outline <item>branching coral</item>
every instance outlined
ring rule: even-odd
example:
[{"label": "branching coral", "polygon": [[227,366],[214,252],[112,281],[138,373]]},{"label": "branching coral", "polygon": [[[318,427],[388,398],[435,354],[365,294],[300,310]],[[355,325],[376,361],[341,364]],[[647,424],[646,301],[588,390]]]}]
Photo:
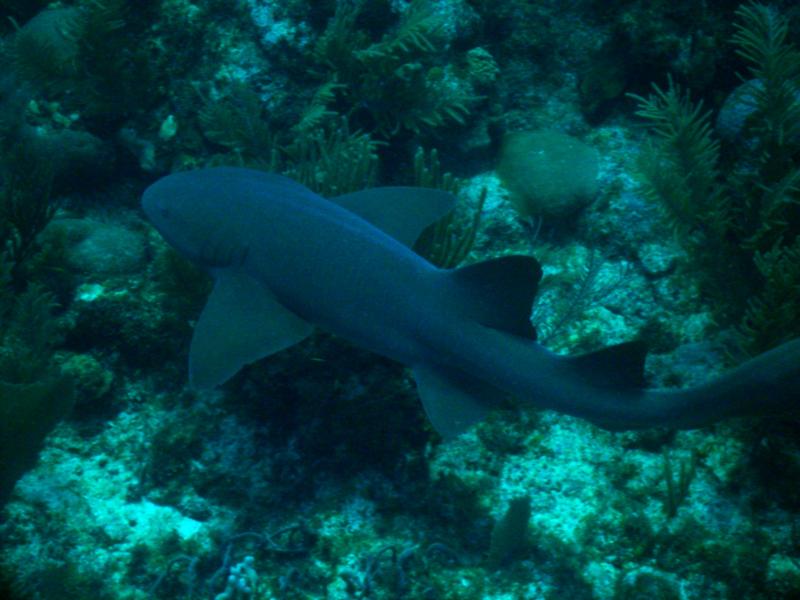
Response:
[{"label": "branching coral", "polygon": [[61,8],[42,11],[29,21],[15,35],[13,41],[13,65],[20,78],[33,84],[37,87],[51,93],[63,93],[69,86],[69,82],[77,73],[76,55],[77,47],[73,33],[77,27],[80,11],[74,8]]},{"label": "branching coral", "polygon": [[0,355],[0,380],[17,384],[33,383],[48,375],[52,367],[51,361],[54,342],[57,338],[55,334],[55,322],[51,316],[56,305],[54,296],[40,285],[32,284],[27,290],[15,298],[5,315],[5,323],[0,333],[3,351]]},{"label": "branching coral", "polygon": [[69,379],[59,374],[53,362],[53,348],[57,338],[52,314],[56,304],[54,295],[41,284],[31,280],[33,259],[39,256],[39,235],[55,214],[55,206],[50,197],[51,173],[42,163],[30,159],[29,148],[18,144],[8,153],[0,178],[0,507],[5,502],[18,478],[35,462],[42,440],[72,405],[72,388]]},{"label": "branching coral", "polygon": [[710,235],[719,235],[726,228],[728,209],[724,192],[719,182],[719,143],[711,135],[710,111],[705,111],[702,102],[693,103],[687,94],[670,79],[668,89],[662,90],[657,85],[649,98],[633,96],[639,103],[637,114],[649,122],[650,129],[657,141],[640,157],[639,168],[644,178],[644,193],[652,200],[660,202],[672,224],[684,237],[691,238],[703,230],[711,229]]},{"label": "branching coral", "polygon": [[703,275],[704,288],[725,305],[726,317],[741,320],[742,347],[749,353],[758,353],[788,338],[800,335],[800,321],[795,317],[800,277],[800,270],[792,267],[798,259],[797,241],[800,234],[800,166],[796,163],[800,153],[800,52],[788,42],[788,21],[772,8],[753,2],[738,8],[733,40],[739,55],[749,63],[748,112],[742,135],[747,141],[729,149],[733,159],[721,166],[721,146],[712,136],[709,114],[672,83],[667,90],[658,89],[648,98],[637,97],[640,115],[649,121],[655,141],[645,152],[641,164],[645,193],[665,208],[677,230],[681,233]]},{"label": "branching coral", "polygon": [[350,130],[346,120],[325,108],[332,88],[320,89],[303,112],[298,123],[291,127],[280,130],[270,124],[265,115],[258,95],[242,83],[232,87],[230,94],[219,102],[206,104],[199,116],[199,122],[207,138],[233,152],[234,157],[227,157],[226,163],[235,162],[266,170],[281,172],[297,180],[322,195],[333,196],[373,186],[376,180],[378,161],[377,150],[378,144],[366,133]]},{"label": "branching coral", "polygon": [[737,47],[737,53],[749,63],[749,74],[761,84],[753,89],[759,117],[753,125],[759,133],[765,136],[764,143],[774,151],[785,149],[787,142],[796,141],[800,133],[800,101],[798,97],[798,83],[800,79],[800,52],[788,42],[789,25],[788,20],[771,7],[757,3],[752,3],[738,8],[737,15],[740,20],[735,23],[736,32],[732,40]]},{"label": "branching coral", "polygon": [[335,196],[375,186],[377,177],[378,159],[377,152],[378,144],[363,132],[350,132],[346,120],[342,119],[318,131],[301,136],[284,150],[287,160],[283,172],[324,196]]},{"label": "branching coral", "polygon": [[[483,188],[471,215],[466,215],[460,206],[422,232],[414,247],[416,251],[436,266],[447,269],[456,267],[464,261],[473,247],[482,216],[483,209],[487,196],[487,190]],[[423,148],[419,148],[414,157],[415,185],[421,187],[430,187],[444,190],[458,196],[465,183],[448,172],[442,173],[436,148],[427,153]]]},{"label": "branching coral", "polygon": [[360,14],[366,3],[362,1],[353,6],[342,4],[316,44],[314,57],[330,81],[341,84],[341,95],[349,118],[358,126],[387,139],[403,131],[415,133],[431,130],[452,122],[463,124],[476,97],[469,89],[469,84],[458,79],[453,72],[436,64],[435,56],[443,50],[440,32],[443,22],[428,0],[414,0],[408,7],[397,25],[384,32],[379,41],[373,42],[370,33],[358,27]]},{"label": "branching coral", "polygon": [[51,175],[47,166],[35,160],[31,160],[28,149],[18,145],[9,155],[7,162],[8,167],[0,192],[0,256],[15,283],[19,286],[24,278],[24,269],[27,262],[37,250],[37,237],[53,217],[55,212],[55,206],[50,197]]},{"label": "branching coral", "polygon": [[31,84],[42,93],[60,100],[86,117],[94,119],[100,124],[116,120],[159,96],[153,93],[153,74],[148,54],[149,49],[140,38],[152,1],[136,3],[136,11],[131,11],[132,4],[127,0],[91,0],[74,7],[45,9],[21,27],[14,37],[13,50],[15,71],[21,79]]},{"label": "branching coral", "polygon": [[792,246],[776,245],[773,250],[756,254],[754,260],[757,268],[764,282],[764,287],[758,295],[751,299],[739,329],[743,335],[745,349],[751,354],[780,342],[789,340],[800,332],[800,311],[796,308],[800,295],[800,237],[796,237]]},{"label": "branching coral", "polygon": [[211,141],[224,147],[247,162],[254,159],[269,160],[275,147],[274,134],[264,114],[262,104],[258,95],[242,82],[231,86],[227,94],[218,101],[206,103],[199,114],[199,123],[205,136]]}]

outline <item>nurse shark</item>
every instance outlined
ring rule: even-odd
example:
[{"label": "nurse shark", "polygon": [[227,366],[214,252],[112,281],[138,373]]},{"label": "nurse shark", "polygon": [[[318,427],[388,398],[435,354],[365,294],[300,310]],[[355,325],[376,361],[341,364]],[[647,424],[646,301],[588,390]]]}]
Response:
[{"label": "nurse shark", "polygon": [[287,177],[250,169],[221,167],[170,174],[153,183],[143,194],[142,207],[148,218],[171,245],[211,274],[216,282],[195,328],[189,353],[189,381],[194,388],[211,388],[223,383],[247,364],[302,341],[316,326],[411,367],[424,408],[435,429],[447,438],[457,435],[511,399],[519,406],[553,410],[586,419],[608,430],[623,430],[662,426],[685,429],[698,427],[729,417],[783,413],[800,407],[800,339],[787,342],[702,385],[686,389],[645,389],[644,382],[645,347],[633,341],[575,357],[558,356],[536,343],[529,315],[542,270],[533,257],[510,255],[453,270],[438,269],[410,249],[422,230],[453,209],[454,196],[434,189],[392,187],[370,189],[326,199]]}]

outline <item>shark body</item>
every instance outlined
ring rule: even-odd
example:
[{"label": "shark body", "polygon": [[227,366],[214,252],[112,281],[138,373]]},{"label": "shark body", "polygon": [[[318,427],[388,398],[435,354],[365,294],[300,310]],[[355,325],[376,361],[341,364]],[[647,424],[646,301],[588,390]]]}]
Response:
[{"label": "shark body", "polygon": [[375,188],[327,200],[288,178],[255,170],[223,167],[172,174],[157,181],[144,192],[142,206],[148,217],[169,243],[215,277],[215,286],[195,328],[190,351],[190,383],[197,388],[215,387],[234,375],[242,366],[303,340],[317,326],[411,367],[426,411],[435,428],[446,437],[457,435],[513,396],[518,404],[569,413],[613,430],[665,426],[690,429],[728,417],[786,412],[800,407],[800,340],[790,341],[701,386],[682,390],[646,390],[643,382],[644,348],[640,343],[626,343],[578,357],[556,356],[537,343],[528,317],[542,271],[534,258],[513,255],[454,270],[439,270],[410,249],[420,232],[452,209],[455,198],[442,191],[417,188]]}]

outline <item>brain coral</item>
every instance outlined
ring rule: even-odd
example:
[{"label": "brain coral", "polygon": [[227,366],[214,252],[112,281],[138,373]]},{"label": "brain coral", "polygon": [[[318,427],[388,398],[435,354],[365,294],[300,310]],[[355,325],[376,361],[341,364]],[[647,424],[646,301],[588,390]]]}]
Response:
[{"label": "brain coral", "polygon": [[562,218],[570,216],[592,201],[597,191],[598,157],[595,149],[573,137],[557,131],[527,131],[508,134],[504,140],[497,172],[510,192],[512,200],[519,212],[527,216],[550,218]]}]

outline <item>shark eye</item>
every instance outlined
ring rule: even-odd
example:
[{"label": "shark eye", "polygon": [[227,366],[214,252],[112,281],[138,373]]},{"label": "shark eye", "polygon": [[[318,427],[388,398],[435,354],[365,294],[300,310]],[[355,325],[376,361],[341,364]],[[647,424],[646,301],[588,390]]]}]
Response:
[{"label": "shark eye", "polygon": [[165,219],[169,219],[171,216],[171,211],[167,208],[162,206],[158,209],[160,216],[164,218]]}]

